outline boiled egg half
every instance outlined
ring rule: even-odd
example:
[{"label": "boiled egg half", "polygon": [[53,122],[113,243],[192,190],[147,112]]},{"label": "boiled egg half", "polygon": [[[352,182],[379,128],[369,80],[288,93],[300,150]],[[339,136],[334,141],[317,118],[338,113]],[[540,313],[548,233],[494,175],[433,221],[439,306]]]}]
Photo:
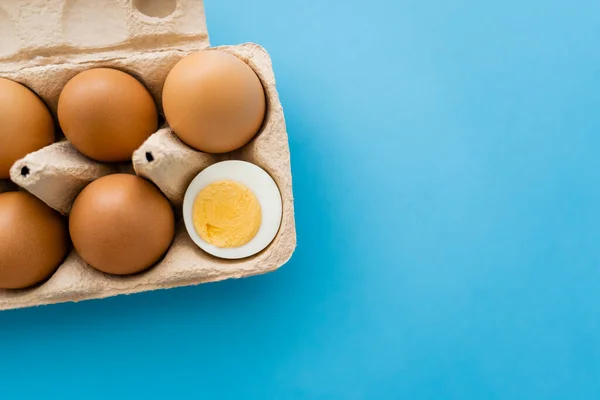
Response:
[{"label": "boiled egg half", "polygon": [[227,259],[239,259],[254,255],[266,248],[274,239],[279,229],[282,218],[282,201],[280,192],[276,184],[269,174],[261,168],[251,163],[243,161],[232,160],[216,163],[200,172],[191,182],[184,197],[183,212],[185,227],[191,238],[202,250],[216,257]]}]

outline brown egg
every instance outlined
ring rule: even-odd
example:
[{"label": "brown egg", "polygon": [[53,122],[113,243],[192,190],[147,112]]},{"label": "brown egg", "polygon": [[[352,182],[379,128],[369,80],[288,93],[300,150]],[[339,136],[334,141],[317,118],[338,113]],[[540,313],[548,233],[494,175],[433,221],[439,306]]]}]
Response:
[{"label": "brown egg", "polygon": [[170,246],[174,235],[174,216],[173,211],[167,199],[154,185],[142,178],[127,174],[115,174],[102,177],[88,185],[77,197],[72,208],[69,221],[69,229],[74,246],[84,260],[97,269],[103,272],[120,275],[132,274],[145,270],[157,262]]},{"label": "brown egg", "polygon": [[0,194],[0,288],[7,289],[22,289],[39,283],[50,277],[65,258],[70,246],[66,219],[31,194],[24,192],[8,192]]},{"label": "brown egg", "polygon": [[165,115],[169,124],[178,137],[190,146],[209,153],[225,153],[241,147],[250,141],[261,127],[265,114],[266,103],[264,90],[259,79],[251,67],[234,55],[222,51],[206,50],[194,53],[180,60],[170,72],[165,81],[162,98]]},{"label": "brown egg", "polygon": [[55,136],[54,122],[50,113],[43,101],[29,89],[18,83],[0,77],[0,179],[9,178],[9,171],[14,162],[31,152],[38,150],[54,142]]},{"label": "brown egg", "polygon": [[67,83],[60,95],[58,105],[58,121],[65,135],[77,150],[89,157],[98,161],[111,162],[129,161],[134,151],[153,133],[158,129],[158,113],[153,98],[146,88],[134,77],[118,70],[105,68],[98,68],[85,71],[77,75]]}]

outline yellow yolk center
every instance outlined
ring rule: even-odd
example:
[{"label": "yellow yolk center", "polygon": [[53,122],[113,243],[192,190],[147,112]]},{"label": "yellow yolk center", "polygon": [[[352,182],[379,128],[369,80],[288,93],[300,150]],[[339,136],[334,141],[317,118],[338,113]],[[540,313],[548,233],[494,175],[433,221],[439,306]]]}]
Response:
[{"label": "yellow yolk center", "polygon": [[245,186],[239,183],[231,181],[221,181],[212,183],[201,190],[195,199],[192,218],[196,231],[204,241],[221,248],[232,248],[239,247],[249,242],[257,233],[261,225],[262,215],[260,204],[254,194]]}]

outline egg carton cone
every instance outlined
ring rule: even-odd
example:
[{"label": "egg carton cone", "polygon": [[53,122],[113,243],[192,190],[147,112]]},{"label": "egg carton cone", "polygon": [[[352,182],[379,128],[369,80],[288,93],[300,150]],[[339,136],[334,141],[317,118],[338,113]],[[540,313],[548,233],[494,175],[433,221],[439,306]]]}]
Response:
[{"label": "egg carton cone", "polygon": [[[119,172],[135,173],[155,183],[171,202],[178,216],[173,244],[161,261],[145,272],[129,276],[107,275],[92,268],[73,250],[49,280],[35,287],[21,290],[0,290],[0,310],[93,299],[258,275],[276,270],[290,259],[296,247],[296,237],[289,146],[283,111],[276,88],[275,78],[270,57],[261,46],[251,43],[210,48],[202,0],[109,0],[103,1],[73,0],[29,0],[17,2],[0,3],[0,76],[22,83],[38,94],[47,104],[55,117],[59,95],[65,84],[79,72],[95,67],[112,67],[133,75],[149,89],[160,109],[163,83],[170,69],[184,56],[201,49],[226,51],[235,55],[252,67],[262,81],[267,99],[267,112],[262,128],[254,139],[240,150],[224,155],[213,155],[197,151],[182,143],[166,124],[134,152],[131,164],[107,164],[94,161],[80,154],[64,139],[18,160],[11,169],[11,181],[0,181],[0,192],[21,188],[28,191],[64,215],[68,215],[75,198],[85,186],[101,176]],[[251,162],[265,169],[278,185],[283,201],[282,223],[275,239],[265,250],[251,257],[238,260],[219,259],[204,252],[194,244],[185,229],[180,213],[185,191],[192,179],[206,167],[225,159],[237,159]]]}]

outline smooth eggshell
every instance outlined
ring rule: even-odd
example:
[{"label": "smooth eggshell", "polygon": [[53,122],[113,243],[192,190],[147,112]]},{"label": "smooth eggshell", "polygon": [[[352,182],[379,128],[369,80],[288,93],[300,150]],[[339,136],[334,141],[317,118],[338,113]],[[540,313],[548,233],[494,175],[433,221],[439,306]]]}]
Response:
[{"label": "smooth eggshell", "polygon": [[158,129],[158,112],[151,94],[139,81],[130,75],[118,70],[106,68],[97,68],[85,71],[77,75],[67,83],[60,95],[58,105],[58,121],[65,135],[77,150],[89,157],[98,161],[111,162],[129,161],[134,151],[153,133]]},{"label": "smooth eggshell", "polygon": [[14,162],[30,153],[53,143],[55,138],[55,129],[52,117],[47,107],[37,95],[23,85],[7,79],[0,78],[0,179],[6,179],[10,176],[9,171]]},{"label": "smooth eggshell", "polygon": [[266,106],[265,93],[259,78],[250,66],[236,56],[222,51],[205,50],[193,53],[180,60],[170,72],[166,79],[163,90],[163,106],[167,122],[179,138],[193,148],[210,153],[226,153],[242,147],[254,137],[260,128],[264,119]]},{"label": "smooth eggshell", "polygon": [[127,174],[115,174],[105,176],[93,182],[82,191],[75,201],[70,215],[69,228],[74,246],[84,260],[97,269],[106,273],[121,275],[131,274],[143,271],[157,262],[170,246],[174,236],[174,213],[167,199],[154,185],[142,178]]},{"label": "smooth eggshell", "polygon": [[9,192],[0,194],[0,288],[9,289],[19,289],[29,287],[45,280],[55,271],[66,256],[70,246],[66,219],[31,194],[24,192]]}]

